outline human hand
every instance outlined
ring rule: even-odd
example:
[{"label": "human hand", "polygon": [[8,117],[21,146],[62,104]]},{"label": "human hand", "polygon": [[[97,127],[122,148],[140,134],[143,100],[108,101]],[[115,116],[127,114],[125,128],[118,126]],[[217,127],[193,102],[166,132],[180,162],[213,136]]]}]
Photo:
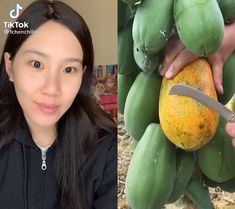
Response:
[{"label": "human hand", "polygon": [[179,35],[175,35],[171,37],[167,43],[163,51],[164,55],[165,55],[164,59],[160,73],[161,75],[166,77],[167,78],[172,78],[187,64],[197,59],[198,57],[186,49],[178,36]]},{"label": "human hand", "polygon": [[227,122],[227,125],[226,123],[225,129],[229,136],[230,135],[232,138],[232,143],[235,148],[235,123]]},{"label": "human hand", "polygon": [[[159,73],[169,79],[173,77],[187,64],[197,59],[198,57],[186,49],[182,43],[177,35],[175,35],[169,40],[164,49],[165,58],[163,62],[161,71]],[[218,93],[223,93],[222,80],[222,73],[223,65],[231,54],[235,48],[235,23],[225,26],[224,32],[224,36],[222,41],[221,46],[215,53],[208,57],[212,70],[213,77],[216,89]]]}]

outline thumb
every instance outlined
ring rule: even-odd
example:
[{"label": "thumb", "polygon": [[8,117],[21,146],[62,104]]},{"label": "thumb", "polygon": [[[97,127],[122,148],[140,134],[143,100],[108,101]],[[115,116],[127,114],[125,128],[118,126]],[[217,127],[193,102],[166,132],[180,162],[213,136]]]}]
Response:
[{"label": "thumb", "polygon": [[235,124],[231,122],[227,122],[225,128],[226,131],[228,135],[232,137],[233,138],[235,138]]},{"label": "thumb", "polygon": [[212,64],[212,69],[213,77],[215,85],[215,87],[218,93],[223,94],[222,78],[222,74],[223,66],[222,62],[216,62]]},{"label": "thumb", "polygon": [[233,137],[232,142],[233,147],[235,147],[235,137],[234,139]]}]

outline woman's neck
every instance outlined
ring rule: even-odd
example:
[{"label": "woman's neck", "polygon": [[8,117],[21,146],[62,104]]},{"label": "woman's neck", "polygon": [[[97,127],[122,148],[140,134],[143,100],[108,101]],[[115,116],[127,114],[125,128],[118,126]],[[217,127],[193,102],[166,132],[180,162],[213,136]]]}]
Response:
[{"label": "woman's neck", "polygon": [[48,127],[41,127],[29,126],[31,132],[32,138],[34,142],[38,147],[42,148],[46,148],[51,146],[55,140],[57,134],[56,133],[56,126]]}]

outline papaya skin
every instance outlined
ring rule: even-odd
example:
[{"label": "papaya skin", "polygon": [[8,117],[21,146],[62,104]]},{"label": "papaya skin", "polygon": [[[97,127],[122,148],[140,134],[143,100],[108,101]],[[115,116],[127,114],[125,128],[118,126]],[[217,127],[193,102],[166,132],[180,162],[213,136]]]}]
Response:
[{"label": "papaya skin", "polygon": [[168,95],[169,91],[174,84],[179,83],[183,83],[194,87],[200,90],[204,93],[216,100],[217,100],[217,96],[209,63],[204,59],[200,58],[195,61],[190,63],[181,70],[174,78],[170,79],[163,78],[162,83],[159,102],[159,111],[160,123],[165,134],[172,143],[181,148],[185,150],[191,151],[196,150],[207,144],[214,135],[216,131],[218,123],[218,114],[214,111],[194,100],[188,97],[175,95]]},{"label": "papaya skin", "polygon": [[198,56],[204,56],[208,57],[214,53],[219,49],[223,39],[224,33],[224,24],[223,17],[217,2],[214,0],[199,0],[195,1],[189,0],[174,0],[174,7],[175,21],[178,33],[180,38],[184,45],[189,51]]}]

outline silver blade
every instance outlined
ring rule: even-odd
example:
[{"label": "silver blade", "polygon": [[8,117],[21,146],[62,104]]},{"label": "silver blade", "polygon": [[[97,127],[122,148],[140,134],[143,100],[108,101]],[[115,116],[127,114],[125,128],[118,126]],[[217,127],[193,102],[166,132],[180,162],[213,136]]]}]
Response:
[{"label": "silver blade", "polygon": [[193,87],[183,84],[176,84],[170,89],[169,94],[170,95],[176,94],[177,95],[186,96],[192,98],[196,100],[202,104],[205,105],[210,108],[217,112],[224,118],[228,121],[233,122],[235,122],[235,114],[226,107],[220,103],[214,100],[210,97],[207,95],[206,95],[197,89]]}]

